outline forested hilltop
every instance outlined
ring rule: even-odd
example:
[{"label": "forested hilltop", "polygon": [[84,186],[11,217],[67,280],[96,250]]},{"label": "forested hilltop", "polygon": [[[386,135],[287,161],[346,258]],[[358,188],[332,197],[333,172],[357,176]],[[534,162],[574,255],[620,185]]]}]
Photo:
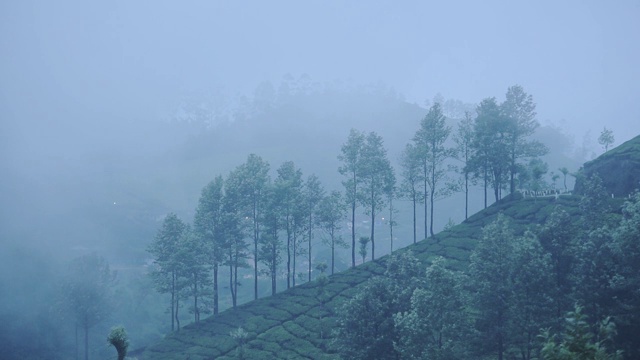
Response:
[{"label": "forested hilltop", "polygon": [[[252,98],[225,112],[198,101],[182,104],[173,120],[124,133],[106,133],[135,145],[141,136],[154,138],[147,150],[84,154],[86,167],[70,162],[53,176],[34,175],[25,179],[26,186],[45,180],[47,187],[62,183],[64,191],[42,199],[40,207],[30,210],[39,232],[28,233],[18,207],[12,212],[17,222],[3,231],[22,230],[14,236],[22,240],[47,232],[48,236],[38,237],[34,253],[14,244],[4,253],[3,285],[9,301],[0,316],[10,327],[0,333],[13,359],[41,358],[106,357],[114,351],[103,342],[112,325],[111,338],[119,353],[130,343],[131,356],[177,358],[192,351],[205,358],[224,354],[237,357],[236,346],[247,341],[250,356],[338,356],[344,348],[335,340],[342,307],[372,275],[384,275],[389,265],[388,253],[402,254],[410,243],[424,271],[436,253],[446,256],[448,269],[466,269],[468,256],[488,220],[473,214],[484,207],[489,215],[521,196],[531,207],[510,213],[513,220],[542,222],[536,212],[558,203],[576,207],[570,193],[579,164],[593,152],[592,146],[574,147],[570,137],[556,126],[538,126],[533,98],[518,85],[508,88],[503,99],[487,98],[477,105],[436,96],[423,107],[408,103],[384,86],[348,88],[309,85],[304,78],[273,86],[263,83]],[[267,330],[282,336],[282,342],[254,343]],[[307,336],[309,344],[292,348],[290,334]],[[192,348],[182,335],[189,333],[202,348]],[[215,342],[200,336],[205,329],[217,335]],[[37,199],[39,186],[34,186],[27,198]],[[45,239],[63,236],[54,247]],[[413,289],[398,289],[409,300]],[[310,332],[291,327],[294,320]],[[387,327],[386,335],[401,331]],[[389,308],[392,315],[405,308]],[[300,294],[294,298],[277,292]],[[44,281],[48,286],[29,287]],[[409,256],[403,261],[419,264]],[[74,227],[64,220],[74,218]]]},{"label": "forested hilltop", "polygon": [[[269,297],[252,301],[182,328],[138,355],[148,359],[201,358],[443,358],[484,358],[561,359],[576,356],[607,359],[636,358],[639,353],[638,345],[640,297],[637,291],[640,281],[640,196],[633,192],[618,195],[607,176],[595,176],[587,171],[603,162],[615,163],[616,153],[623,153],[625,164],[640,159],[637,137],[591,162],[577,174],[580,195],[544,190],[517,191],[456,225],[405,248],[334,275],[325,276],[326,267],[318,268],[323,274],[310,281]],[[614,176],[633,179],[636,167],[623,166]]]}]

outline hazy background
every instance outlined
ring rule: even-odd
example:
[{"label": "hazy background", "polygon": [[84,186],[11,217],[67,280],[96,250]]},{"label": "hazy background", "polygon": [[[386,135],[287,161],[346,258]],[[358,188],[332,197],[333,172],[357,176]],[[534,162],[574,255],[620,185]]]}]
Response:
[{"label": "hazy background", "polygon": [[[542,135],[565,157],[550,165],[552,170],[572,159],[572,169],[599,149],[596,140],[604,125],[614,131],[617,145],[640,133],[640,1],[448,1],[322,1],[113,1],[96,5],[81,1],[4,1],[0,3],[0,260],[0,296],[5,308],[24,303],[22,298],[33,296],[33,282],[52,273],[45,262],[52,257],[67,259],[95,250],[116,261],[140,261],[162,215],[175,210],[189,222],[201,188],[218,173],[224,175],[254,151],[270,160],[273,170],[283,160],[294,160],[307,173],[318,172],[324,182],[336,184],[336,157],[350,127],[379,132],[385,139],[392,161],[416,130],[426,106],[436,95],[472,104],[492,95],[502,102],[506,88],[517,83],[535,98],[540,123],[550,125]],[[315,92],[315,97],[294,97],[272,112],[259,107],[263,99],[282,99],[283,84],[294,84],[302,95]],[[213,123],[249,118],[251,125],[211,127]],[[442,216],[439,227],[450,216],[460,221],[460,211]],[[577,157],[572,151],[581,146],[590,150]],[[206,121],[196,115],[204,106]],[[134,248],[132,259],[124,256]],[[293,133],[298,140],[286,140]]]},{"label": "hazy background", "polygon": [[[500,100],[509,85],[520,84],[535,98],[540,122],[558,124],[580,144],[588,130],[593,144],[604,125],[614,130],[617,145],[640,132],[640,1],[435,2],[357,1],[202,1],[196,2],[126,1],[92,4],[83,1],[40,2],[22,1],[0,3],[0,138],[2,217],[36,209],[55,212],[77,195],[78,186],[92,186],[95,176],[104,179],[134,159],[141,159],[182,140],[176,130],[158,130],[157,123],[174,119],[185,97],[200,97],[224,107],[243,96],[251,98],[258,84],[268,80],[276,86],[286,73],[318,83],[379,84],[390,87],[409,103],[421,105],[437,93],[472,104],[492,95]],[[39,196],[54,195],[61,197],[53,203]],[[41,194],[30,200],[23,196],[40,190]],[[12,221],[4,226],[24,228]],[[76,179],[73,186],[67,181],[70,174]],[[31,223],[29,231],[37,231],[38,225]]]}]

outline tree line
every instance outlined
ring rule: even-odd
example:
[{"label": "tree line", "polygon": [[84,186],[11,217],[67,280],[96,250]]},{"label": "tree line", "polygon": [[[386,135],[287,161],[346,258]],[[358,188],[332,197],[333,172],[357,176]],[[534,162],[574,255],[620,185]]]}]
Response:
[{"label": "tree line", "polygon": [[543,224],[534,225],[521,235],[516,235],[513,223],[500,213],[496,220],[483,228],[483,233],[471,255],[468,268],[456,271],[448,268],[445,258],[436,258],[428,267],[422,265],[409,251],[394,256],[389,260],[387,274],[369,280],[338,312],[338,324],[334,337],[334,349],[346,359],[456,359],[479,358],[516,359],[636,359],[640,354],[637,340],[640,333],[640,248],[638,244],[640,224],[640,192],[623,204],[621,216],[612,214],[607,194],[598,178],[591,178],[585,182],[586,192],[579,203],[580,215],[577,219],[558,207]]},{"label": "tree line", "polygon": [[[190,301],[189,309],[198,323],[201,313],[218,313],[221,281],[227,282],[233,308],[237,305],[240,269],[249,268],[253,269],[253,298],[258,299],[258,279],[263,274],[271,280],[271,293],[276,294],[278,277],[282,272],[288,288],[296,285],[301,258],[306,262],[306,279],[311,281],[313,264],[313,247],[318,239],[331,250],[330,274],[334,273],[336,251],[340,247],[351,247],[351,266],[356,266],[357,234],[356,218],[360,208],[369,219],[369,234],[359,238],[359,254],[365,261],[369,248],[372,261],[376,255],[376,220],[385,209],[389,211],[388,229],[393,242],[394,221],[394,200],[409,200],[413,209],[413,243],[417,241],[416,207],[424,205],[424,237],[433,236],[435,202],[457,191],[465,191],[465,219],[468,214],[468,197],[470,186],[481,180],[484,191],[484,207],[488,205],[487,190],[491,185],[496,202],[501,198],[503,189],[513,193],[517,187],[526,186],[527,162],[546,153],[546,147],[530,138],[538,126],[532,97],[518,85],[508,88],[504,103],[498,104],[495,98],[487,98],[478,105],[475,114],[466,112],[453,135],[439,101],[433,104],[400,157],[400,182],[396,177],[381,136],[374,132],[366,133],[352,129],[338,156],[344,191],[327,191],[315,174],[304,178],[301,170],[291,161],[284,162],[275,172],[275,178],[270,177],[271,165],[255,153],[224,177],[220,175],[203,188],[192,223],[186,223],[175,214],[168,214],[149,249],[156,263],[151,275],[158,291],[170,295],[172,330],[180,328],[178,313],[183,302]],[[342,227],[348,218],[351,237],[350,246],[342,238]],[[220,271],[225,268],[228,280],[220,280]]]}]

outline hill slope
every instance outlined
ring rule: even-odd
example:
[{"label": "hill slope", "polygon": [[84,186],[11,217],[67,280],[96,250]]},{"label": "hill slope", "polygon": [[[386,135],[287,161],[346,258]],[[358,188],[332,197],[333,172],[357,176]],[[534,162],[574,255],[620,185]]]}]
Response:
[{"label": "hill slope", "polygon": [[[161,342],[148,348],[140,355],[142,359],[231,359],[236,357],[237,341],[230,336],[231,331],[241,326],[248,333],[245,343],[245,355],[252,359],[294,358],[325,359],[337,358],[328,351],[328,334],[333,327],[336,308],[355,293],[357,287],[371,277],[384,274],[389,256],[383,257],[329,277],[328,281],[324,286],[324,295],[320,295],[322,285],[316,280],[266,298],[262,298],[240,306],[235,310],[229,309],[216,316],[209,317],[196,326],[192,324],[185,327],[178,332],[170,334]],[[476,214],[463,223],[399,251],[411,250],[423,263],[428,263],[434,256],[444,256],[452,267],[460,269],[465,267],[472,249],[481,233],[481,228],[492,221],[501,212],[511,219],[519,233],[534,224],[542,223],[555,207],[562,207],[575,218],[578,213],[578,196],[562,196],[558,199],[550,198],[505,199]]]},{"label": "hill slope", "polygon": [[[250,302],[208,318],[197,325],[191,324],[179,331],[169,335],[159,343],[133,355],[145,359],[235,359],[239,341],[229,334],[240,326],[247,332],[244,342],[245,358],[256,359],[292,358],[301,359],[333,359],[338,357],[330,351],[328,335],[335,324],[336,309],[346,300],[355,294],[357,287],[373,276],[383,275],[389,256],[385,256],[329,277],[327,282],[313,281],[269,297]],[[543,223],[555,208],[562,208],[576,221],[579,216],[579,196],[567,195],[537,198],[522,198],[519,194],[508,197],[477,213],[461,224],[439,233],[434,237],[419,242],[397,251],[412,251],[417,258],[427,265],[435,256],[444,256],[451,268],[464,269],[484,226],[492,222],[500,212],[511,219],[512,228],[519,233]],[[598,173],[609,191],[622,196],[610,200],[614,209],[619,209],[624,197],[634,189],[640,179],[640,135],[583,166],[585,176]]]},{"label": "hill slope", "polygon": [[584,164],[576,183],[575,188],[576,193],[581,193],[583,189],[583,179],[596,174],[602,179],[604,187],[612,194],[616,197],[625,197],[640,187],[640,135],[605,153],[595,159]]}]

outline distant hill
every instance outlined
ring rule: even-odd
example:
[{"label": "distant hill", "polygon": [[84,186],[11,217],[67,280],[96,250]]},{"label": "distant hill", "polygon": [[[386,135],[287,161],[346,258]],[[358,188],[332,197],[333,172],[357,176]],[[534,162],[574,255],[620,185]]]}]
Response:
[{"label": "distant hill", "polygon": [[603,181],[604,187],[612,194],[616,197],[626,197],[640,187],[640,135],[605,153],[593,160],[584,164],[576,183],[575,188],[575,193],[581,193],[583,189],[583,179],[587,178],[595,174],[599,176]]}]

